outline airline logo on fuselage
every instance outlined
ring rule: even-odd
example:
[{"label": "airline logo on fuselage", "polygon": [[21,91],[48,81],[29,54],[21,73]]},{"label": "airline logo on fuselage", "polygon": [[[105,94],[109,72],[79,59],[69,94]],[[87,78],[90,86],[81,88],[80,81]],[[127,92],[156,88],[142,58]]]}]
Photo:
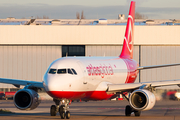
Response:
[{"label": "airline logo on fuselage", "polygon": [[94,66],[91,64],[86,67],[89,77],[90,76],[101,76],[103,79],[105,75],[113,75],[114,74],[112,66],[110,64],[108,65],[101,65],[101,64],[98,66]]}]

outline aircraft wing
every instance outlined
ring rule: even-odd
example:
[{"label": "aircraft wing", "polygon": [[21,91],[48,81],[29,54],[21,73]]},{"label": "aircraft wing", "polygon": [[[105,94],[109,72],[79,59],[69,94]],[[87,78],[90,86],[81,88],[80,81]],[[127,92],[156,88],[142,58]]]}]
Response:
[{"label": "aircraft wing", "polygon": [[164,86],[177,85],[180,87],[180,79],[176,80],[170,80],[158,81],[150,82],[134,83],[118,84],[108,84],[108,86],[107,93],[122,92],[132,91],[136,89],[147,88],[152,88]]},{"label": "aircraft wing", "polygon": [[14,79],[0,78],[0,83],[12,84],[17,87],[20,87],[20,85],[26,86],[27,85],[31,85],[31,87],[44,88],[43,83],[42,82],[30,81],[24,80]]},{"label": "aircraft wing", "polygon": [[148,69],[157,68],[162,67],[175,66],[180,65],[180,63],[175,63],[177,64],[168,64],[160,65],[146,66],[142,66],[137,68],[137,70]]}]

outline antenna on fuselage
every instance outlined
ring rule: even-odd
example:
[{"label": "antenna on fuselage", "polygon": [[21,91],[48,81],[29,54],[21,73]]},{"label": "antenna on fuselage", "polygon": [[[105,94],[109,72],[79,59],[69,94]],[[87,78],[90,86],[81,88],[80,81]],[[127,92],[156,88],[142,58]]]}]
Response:
[{"label": "antenna on fuselage", "polygon": [[68,54],[66,51],[66,56],[67,58]]}]

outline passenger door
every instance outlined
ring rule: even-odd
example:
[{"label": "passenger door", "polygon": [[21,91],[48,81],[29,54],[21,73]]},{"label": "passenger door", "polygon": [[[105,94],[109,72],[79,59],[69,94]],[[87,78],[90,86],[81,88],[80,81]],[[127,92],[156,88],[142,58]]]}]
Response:
[{"label": "passenger door", "polygon": [[77,62],[80,67],[82,71],[82,74],[83,84],[85,84],[86,86],[87,82],[87,81],[85,77],[86,75],[86,70],[84,65],[83,67],[83,64],[79,61]]}]

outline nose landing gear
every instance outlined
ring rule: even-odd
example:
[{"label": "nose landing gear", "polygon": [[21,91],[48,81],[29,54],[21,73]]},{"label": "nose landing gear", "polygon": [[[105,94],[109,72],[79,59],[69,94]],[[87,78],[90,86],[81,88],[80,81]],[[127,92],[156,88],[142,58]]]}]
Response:
[{"label": "nose landing gear", "polygon": [[[66,100],[60,100],[62,101],[55,99],[52,100],[54,101],[56,105],[52,105],[50,109],[50,115],[52,116],[56,116],[57,112],[59,112],[61,119],[66,119],[64,118],[69,119],[70,117],[70,112],[68,110],[69,106],[68,108],[69,102],[69,100],[64,99]],[[61,104],[61,105],[58,104],[62,103]]]},{"label": "nose landing gear", "polygon": [[70,117],[70,112],[68,110],[69,106],[68,108],[69,100],[62,100],[61,103],[61,107],[60,105],[59,111],[61,119],[66,119],[64,118],[69,119]]}]

